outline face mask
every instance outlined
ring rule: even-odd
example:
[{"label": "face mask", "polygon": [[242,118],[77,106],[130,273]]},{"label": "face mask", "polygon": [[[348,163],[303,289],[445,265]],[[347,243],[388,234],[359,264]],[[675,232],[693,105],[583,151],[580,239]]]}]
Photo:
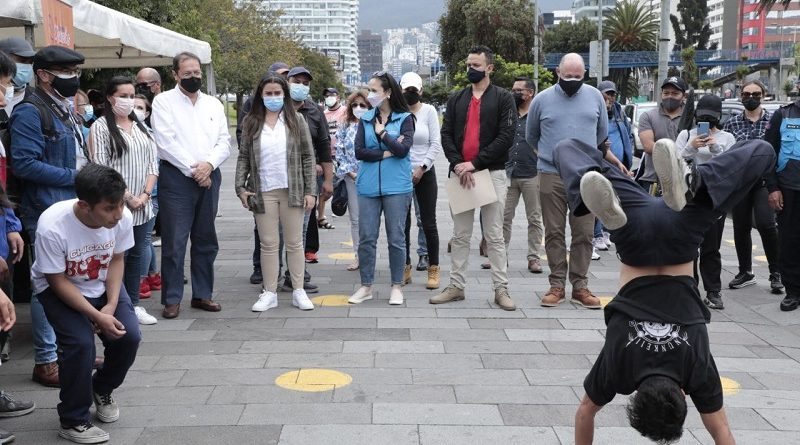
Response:
[{"label": "face mask", "polygon": [[10,103],[13,99],[14,95],[14,88],[10,86],[5,86],[6,88],[4,96],[5,98],[5,102],[6,104]]},{"label": "face mask", "polygon": [[469,67],[467,73],[467,77],[470,82],[474,84],[479,82],[484,79],[486,75],[486,71],[480,71],[473,69],[475,68]]},{"label": "face mask", "polygon": [[743,100],[742,102],[745,108],[749,111],[753,111],[757,109],[760,105],[760,99],[750,98]]},{"label": "face mask", "polygon": [[361,119],[364,114],[368,111],[366,108],[356,107],[352,109],[354,115],[357,119]]},{"label": "face mask", "polygon": [[264,105],[266,109],[272,112],[278,112],[283,108],[284,104],[284,96],[270,96],[268,97],[264,97],[262,98]]},{"label": "face mask", "polygon": [[137,87],[136,90],[136,95],[140,94],[145,96],[146,98],[147,96],[148,101],[152,103],[154,97],[154,93],[151,91],[149,87]]},{"label": "face mask", "polygon": [[186,91],[191,94],[195,93],[200,90],[202,83],[202,79],[199,77],[190,77],[188,78],[182,78],[180,81],[180,86]]},{"label": "face mask", "polygon": [[130,115],[133,110],[134,106],[134,99],[132,98],[116,97],[113,104],[112,109],[113,113],[118,116],[122,117],[126,117]]},{"label": "face mask", "polygon": [[64,98],[74,97],[78,90],[80,86],[80,79],[76,76],[64,79],[56,76],[55,75],[51,83],[53,88],[58,94]]},{"label": "face mask", "polygon": [[85,110],[83,116],[82,116],[85,121],[91,121],[94,116],[94,111],[92,106],[90,105],[86,105],[84,106]]},{"label": "face mask", "polygon": [[673,112],[677,110],[681,105],[681,101],[680,99],[672,98],[663,98],[662,101],[662,105],[665,110],[669,112]]},{"label": "face mask", "polygon": [[524,99],[522,95],[522,93],[513,93],[514,100],[517,107],[524,103]]},{"label": "face mask", "polygon": [[338,101],[338,97],[336,96],[329,96],[325,98],[325,103],[326,107],[331,108],[335,105],[336,105]]},{"label": "face mask", "polygon": [[146,111],[138,109],[134,109],[134,113],[136,117],[139,122],[144,122],[146,118]]},{"label": "face mask", "polygon": [[386,97],[382,97],[379,93],[374,92],[370,92],[368,95],[368,102],[373,106],[371,107],[375,108],[379,107],[382,103]]},{"label": "face mask", "polygon": [[290,83],[290,95],[293,100],[299,102],[305,101],[309,97],[310,87],[302,84]]},{"label": "face mask", "polygon": [[21,89],[25,87],[33,78],[33,73],[32,64],[16,63],[16,73],[12,81],[17,89]]},{"label": "face mask", "polygon": [[570,97],[577,93],[583,84],[583,80],[567,80],[559,78],[558,84],[565,93]]},{"label": "face mask", "polygon": [[414,105],[420,102],[420,93],[416,91],[408,91],[403,93],[403,95],[406,101],[409,105]]}]

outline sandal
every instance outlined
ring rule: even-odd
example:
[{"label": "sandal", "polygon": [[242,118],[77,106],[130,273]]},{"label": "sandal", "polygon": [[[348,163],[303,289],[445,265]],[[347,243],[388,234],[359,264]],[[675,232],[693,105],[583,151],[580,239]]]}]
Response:
[{"label": "sandal", "polygon": [[318,228],[327,229],[335,229],[335,226],[331,225],[324,216],[323,218],[319,219],[317,223],[318,224]]},{"label": "sandal", "polygon": [[356,258],[351,264],[347,266],[346,270],[349,271],[355,271],[359,269],[359,262]]}]

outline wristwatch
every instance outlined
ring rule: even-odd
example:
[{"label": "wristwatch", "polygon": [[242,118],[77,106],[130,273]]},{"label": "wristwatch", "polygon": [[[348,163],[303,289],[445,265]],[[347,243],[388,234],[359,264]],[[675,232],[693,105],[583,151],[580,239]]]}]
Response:
[{"label": "wristwatch", "polygon": [[423,171],[427,171],[428,168],[424,163],[420,165],[420,167]]}]

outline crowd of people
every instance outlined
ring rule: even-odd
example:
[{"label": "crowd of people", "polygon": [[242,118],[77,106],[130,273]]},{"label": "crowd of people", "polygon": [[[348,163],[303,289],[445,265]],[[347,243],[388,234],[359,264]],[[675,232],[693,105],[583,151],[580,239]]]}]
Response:
[{"label": "crowd of people", "polygon": [[[722,101],[707,94],[696,104],[690,128],[680,128],[688,90],[681,77],[669,77],[661,86],[661,106],[641,116],[639,134],[645,155],[636,173],[632,172],[634,137],[613,82],[601,81],[597,88],[586,84],[583,57],[568,53],[558,65],[558,83],[538,93],[531,78],[517,77],[510,91],[493,84],[494,56],[487,46],[470,48],[465,67],[470,85],[450,95],[442,122],[436,108],[425,102],[423,79],[411,71],[397,80],[389,72],[374,72],[366,86],[343,97],[336,88],[325,88],[322,107],[309,96],[314,74],[304,67],[273,62],[238,113],[235,194],[254,219],[253,283],[262,285],[251,311],[262,312],[278,306],[278,291],[292,292],[292,305],[303,311],[315,309],[308,293],[320,292],[305,264],[317,262],[321,231],[336,230],[326,216],[327,201],[336,194],[332,207],[347,206],[355,259],[345,268],[360,275],[360,286],[347,300],[353,305],[372,299],[381,219],[387,236],[390,277],[389,305],[404,304],[403,287],[413,282],[411,247],[412,202],[419,233],[417,271],[427,271],[426,290],[441,288],[440,247],[436,213],[439,189],[435,164],[442,151],[449,164],[447,175],[465,189],[483,187],[497,198],[452,216],[453,230],[448,247],[451,262],[444,289],[430,298],[431,305],[464,300],[476,209],[479,214],[482,254],[488,257],[494,301],[502,310],[517,310],[509,291],[508,256],[515,211],[521,196],[527,217],[527,271],[542,274],[542,237],[551,285],[541,298],[541,307],[556,307],[566,300],[566,284],[571,286],[571,303],[594,310],[602,306],[589,287],[589,267],[600,251],[614,245],[622,263],[619,296],[605,312],[610,335],[585,384],[587,395],[576,416],[576,443],[590,443],[594,414],[617,393],[640,392],[629,411],[632,425],[656,441],[680,437],[686,409],[681,390],[692,397],[716,443],[730,443],[718,375],[708,348],[708,308],[722,310],[720,245],[727,212],[732,212],[739,272],[728,287],[737,289],[754,284],[750,233],[755,220],[769,263],[771,291],[786,294],[779,309],[790,312],[800,305],[796,220],[800,201],[800,105],[790,104],[772,115],[760,106],[767,88],[758,81],[745,83],[741,96],[746,111],[722,125]],[[212,312],[223,310],[214,299],[214,264],[219,248],[215,226],[222,182],[220,167],[232,153],[229,126],[221,101],[202,92],[203,74],[199,57],[185,51],[176,55],[170,68],[176,87],[163,91],[160,72],[147,66],[134,77],[112,76],[100,90],[80,90],[82,54],[52,45],[36,51],[22,38],[0,40],[0,99],[3,158],[0,218],[5,219],[6,237],[0,237],[0,318],[2,354],[9,354],[7,338],[15,319],[12,298],[30,297],[34,350],[33,381],[60,389],[60,436],[77,443],[101,443],[110,435],[91,423],[90,406],[101,423],[116,422],[120,413],[113,395],[135,358],[143,326],[160,321],[139,304],[160,289],[163,320],[179,318],[186,284],[191,283],[190,308]],[[623,340],[632,325],[646,342],[666,332],[676,339],[675,353],[656,360],[635,359],[634,376],[617,369],[631,351]],[[25,415],[35,407],[1,392],[0,412],[4,416]],[[13,288],[13,272],[29,264],[30,288]],[[654,292],[688,302],[679,309],[644,295]],[[667,421],[657,429],[641,418],[662,413]],[[95,353],[94,334],[104,342],[103,358]],[[160,273],[153,236],[160,234]],[[0,444],[14,436],[0,430]],[[189,240],[189,277],[184,265]],[[698,294],[701,277],[707,296]]]}]

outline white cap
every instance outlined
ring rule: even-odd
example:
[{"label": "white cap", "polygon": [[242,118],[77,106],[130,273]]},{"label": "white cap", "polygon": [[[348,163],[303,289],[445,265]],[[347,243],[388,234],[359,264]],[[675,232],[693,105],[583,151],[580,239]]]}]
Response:
[{"label": "white cap", "polygon": [[409,87],[415,87],[418,91],[422,91],[422,80],[420,76],[416,73],[412,72],[408,72],[403,74],[400,81],[400,85],[403,90]]}]

